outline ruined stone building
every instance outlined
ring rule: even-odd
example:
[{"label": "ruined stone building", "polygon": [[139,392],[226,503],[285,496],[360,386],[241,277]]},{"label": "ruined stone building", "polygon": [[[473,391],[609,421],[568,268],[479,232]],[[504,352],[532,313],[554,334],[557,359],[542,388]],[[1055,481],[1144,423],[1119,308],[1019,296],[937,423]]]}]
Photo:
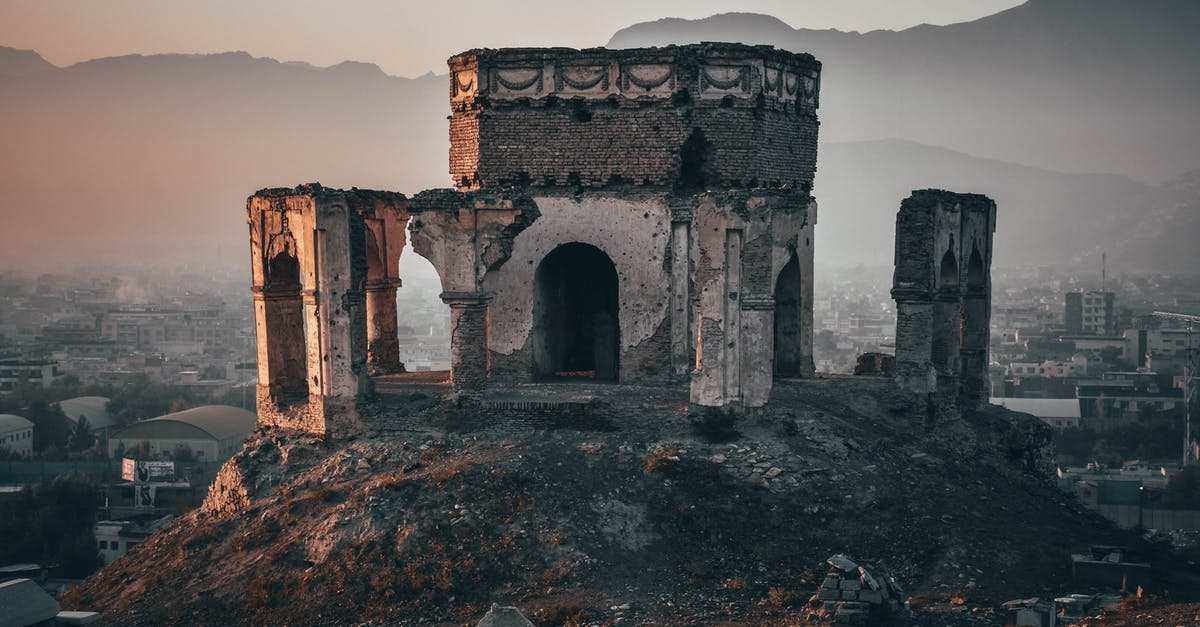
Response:
[{"label": "ruined stone building", "polygon": [[988,401],[988,347],[989,343],[992,243],[996,217],[996,204],[986,196],[934,190],[918,190],[902,202],[896,223],[895,268],[892,295],[897,305],[895,378],[901,388],[929,397],[930,421],[951,419]]},{"label": "ruined stone building", "polygon": [[[395,300],[398,262],[408,228],[414,249],[436,268],[451,315],[452,386],[463,398],[512,384],[568,378],[687,387],[692,404],[715,407],[760,407],[768,401],[773,377],[812,373],[813,231],[817,215],[810,191],[815,171],[820,63],[811,56],[761,46],[704,44],[628,50],[518,49],[468,51],[450,59],[450,172],[455,188],[424,191],[410,198],[396,193],[329,190],[316,185],[260,191],[249,199],[259,371],[259,421],[323,432],[355,419],[357,403],[372,392],[371,375],[403,370],[397,353]],[[961,235],[948,244],[960,256]]]}]

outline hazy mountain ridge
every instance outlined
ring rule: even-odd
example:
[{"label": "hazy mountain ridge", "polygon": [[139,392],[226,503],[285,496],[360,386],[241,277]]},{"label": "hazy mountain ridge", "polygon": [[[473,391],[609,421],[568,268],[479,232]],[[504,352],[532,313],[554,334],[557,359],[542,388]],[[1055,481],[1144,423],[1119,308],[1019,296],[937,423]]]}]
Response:
[{"label": "hazy mountain ridge", "polygon": [[36,52],[31,50],[24,50],[10,47],[0,46],[0,78],[7,77],[17,77],[59,69],[54,65],[48,62]]},{"label": "hazy mountain ridge", "polygon": [[1200,60],[1200,3],[1183,0],[1151,0],[1132,4],[1118,0],[1036,0],[975,21],[943,26],[923,25],[904,30],[849,33],[833,30],[794,29],[774,18],[748,14],[725,14],[698,20],[671,19],[634,25],[615,33],[608,47],[630,47],[720,40],[765,43],[796,51],[811,52],[824,63],[821,111],[823,140],[842,141],[898,137],[1043,168],[1077,172],[1117,172],[1148,181],[1160,181],[1200,165],[1200,84],[1197,70]]},{"label": "hazy mountain ridge", "polygon": [[988,194],[998,203],[995,264],[1004,266],[1027,265],[1098,265],[1101,252],[1107,252],[1111,268],[1134,272],[1153,271],[1194,272],[1195,249],[1185,243],[1200,234],[1200,173],[1157,188],[1120,175],[1062,173],[969,155],[909,141],[891,140],[822,144],[814,192],[819,204],[817,256],[827,263],[839,265],[862,263],[887,266],[892,263],[895,215],[901,200],[914,189],[930,187]]},{"label": "hazy mountain ridge", "polygon": [[445,116],[448,112],[445,77],[398,78],[385,75],[375,65],[347,63],[321,69],[234,53],[207,55],[133,55],[102,59],[8,80],[0,105],[0,132],[7,144],[0,156],[0,181],[6,192],[0,212],[15,218],[0,235],[0,264],[21,267],[32,257],[50,262],[71,257],[117,263],[137,259],[168,264],[215,264],[239,272],[245,264],[244,198],[258,188],[317,181],[336,186],[378,187],[412,192],[447,184]]},{"label": "hazy mountain ridge", "polygon": [[[93,60],[58,69],[42,60],[41,70],[6,78],[0,101],[0,189],[0,214],[9,219],[0,231],[0,268],[69,267],[71,262],[211,266],[237,273],[245,272],[244,198],[258,188],[318,181],[330,186],[390,189],[407,193],[447,185],[447,77],[392,78],[371,64],[348,62],[324,68],[234,53],[135,55]],[[954,121],[973,108],[960,102],[991,79],[937,79],[956,89],[936,108],[910,107],[915,96],[889,100],[879,85],[900,89],[910,75],[887,76],[889,59],[865,65],[875,51],[921,34],[914,46],[971,33],[988,23],[1010,30],[1029,20],[1023,12],[1069,6],[1072,0],[1039,0],[969,24],[852,34],[830,31],[796,31],[774,18],[747,14],[718,16],[699,21],[665,20],[620,31],[613,40],[639,46],[633,35],[661,36],[665,27],[712,40],[732,23],[768,33],[760,40],[778,45],[784,35],[802,37],[825,63],[821,105],[822,137],[814,194],[821,206],[817,250],[819,264],[890,263],[895,210],[912,189],[936,187],[990,194],[1000,204],[996,264],[1091,264],[1103,249],[1114,266],[1130,270],[1195,270],[1195,241],[1200,233],[1200,173],[1183,174],[1160,188],[1117,175],[1072,174],[1027,166],[1046,151],[1044,137],[1030,142],[1021,116],[1039,117],[1039,124],[1078,127],[1080,117],[1092,120],[1089,145],[1062,144],[1066,152],[1124,153],[1128,161],[1163,159],[1159,145],[1200,152],[1200,106],[1186,115],[1191,124],[1180,125],[1176,109],[1191,102],[1173,97],[1160,105],[1174,112],[1164,118],[1150,101],[1114,117],[1103,107],[1064,117],[1054,98],[1017,111],[986,101],[972,123]],[[947,150],[903,140],[878,141],[878,137],[909,137],[892,123],[899,114],[936,128],[943,117]],[[1013,99],[1044,93],[1045,69],[1030,72],[1031,87],[1014,89]],[[986,149],[998,136],[1030,159],[1012,159]],[[1073,91],[1074,75],[1057,89],[1065,103],[1088,99],[1090,91]],[[1167,139],[1126,136],[1134,123],[1154,125]],[[1171,174],[1200,167],[1200,161],[1179,157]],[[1094,16],[1077,24],[1081,32],[1094,21],[1111,30],[1112,17]],[[1188,59],[1174,59],[1153,71],[1176,72]],[[0,75],[11,71],[10,54],[0,47]],[[843,142],[848,127],[871,141]],[[911,80],[923,85],[935,77],[918,71]],[[1016,72],[1023,65],[1008,62],[1003,71]],[[1113,2],[1087,3],[1108,11]],[[1123,83],[1106,78],[1110,92]],[[1200,84],[1173,87],[1200,92]]]}]

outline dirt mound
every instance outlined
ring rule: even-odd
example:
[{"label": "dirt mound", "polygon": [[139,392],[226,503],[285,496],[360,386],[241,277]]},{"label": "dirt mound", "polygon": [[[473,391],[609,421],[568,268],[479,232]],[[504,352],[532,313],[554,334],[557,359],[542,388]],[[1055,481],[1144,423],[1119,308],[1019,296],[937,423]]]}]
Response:
[{"label": "dirt mound", "polygon": [[804,604],[826,576],[825,558],[841,552],[886,568],[908,592],[951,597],[984,606],[1019,597],[1060,593],[1070,588],[1069,553],[1093,544],[1135,544],[1139,541],[1078,506],[1047,480],[1047,433],[1030,417],[994,408],[935,430],[922,427],[923,408],[872,380],[848,379],[782,384],[770,413],[733,422],[658,409],[609,421],[603,431],[500,424],[466,433],[391,433],[332,443],[309,437],[261,434],[224,467],[207,503],[72,590],[64,606],[102,609],[111,624],[212,623],[217,622],[331,624],[475,624],[493,603],[518,606],[536,624],[599,624],[630,620],[693,625],[743,620],[755,624],[795,624],[808,614]]}]

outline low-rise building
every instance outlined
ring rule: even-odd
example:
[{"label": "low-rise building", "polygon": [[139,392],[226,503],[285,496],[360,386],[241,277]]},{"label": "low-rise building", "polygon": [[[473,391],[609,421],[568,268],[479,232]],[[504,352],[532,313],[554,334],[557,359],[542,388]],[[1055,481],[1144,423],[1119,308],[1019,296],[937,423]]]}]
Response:
[{"label": "low-rise building", "polygon": [[118,521],[108,520],[95,522],[94,528],[99,554],[106,566],[125,554],[134,546],[141,542],[150,535],[169,524],[173,519],[173,515],[160,516],[156,514],[149,514]]},{"label": "low-rise building", "polygon": [[990,403],[1005,407],[1011,410],[1030,414],[1038,418],[1048,425],[1058,429],[1078,427],[1080,423],[1081,412],[1078,399],[1028,398],[991,398]]},{"label": "low-rise building", "polygon": [[56,362],[44,360],[14,359],[0,360],[0,394],[10,392],[19,385],[25,384],[36,385],[46,387],[61,377],[61,373]]},{"label": "low-rise building", "polygon": [[0,414],[0,451],[7,451],[8,454],[26,456],[32,454],[33,448],[33,423],[20,416],[9,414]]},{"label": "low-rise building", "polygon": [[243,443],[256,426],[257,419],[254,413],[236,407],[221,405],[208,405],[170,414],[133,424],[110,435],[108,447],[110,456],[115,457],[138,450],[145,459],[176,459],[185,451],[198,461],[223,461],[241,450]]}]

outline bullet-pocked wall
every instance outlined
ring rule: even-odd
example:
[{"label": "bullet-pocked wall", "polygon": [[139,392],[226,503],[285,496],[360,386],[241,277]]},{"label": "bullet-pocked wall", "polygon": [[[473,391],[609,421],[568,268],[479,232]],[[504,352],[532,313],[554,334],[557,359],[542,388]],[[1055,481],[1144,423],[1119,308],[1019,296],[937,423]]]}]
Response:
[{"label": "bullet-pocked wall", "polygon": [[322,432],[335,425],[330,403],[351,408],[336,415],[353,417],[356,400],[372,391],[369,375],[404,371],[396,347],[395,290],[402,283],[395,273],[407,222],[412,246],[436,268],[451,315],[451,383],[465,399],[493,385],[566,378],[688,387],[692,404],[759,407],[767,402],[775,376],[802,376],[812,373],[812,274],[816,205],[810,194],[815,170],[820,63],[808,55],[739,44],[704,44],[630,50],[513,49],[470,51],[450,58],[450,172],[457,189],[426,190],[409,199],[395,193],[327,190],[317,185],[262,191],[248,201],[254,263],[260,373],[260,421]]},{"label": "bullet-pocked wall", "polygon": [[489,382],[518,382],[577,377],[631,383],[690,385],[693,404],[760,406],[767,401],[774,375],[801,376],[812,373],[812,253],[816,206],[809,194],[815,170],[820,63],[811,57],[762,46],[703,44],[629,50],[516,49],[467,51],[450,59],[450,172],[458,191],[430,191],[415,196],[411,205],[413,247],[438,269],[455,324],[452,352],[456,388],[478,390]]},{"label": "bullet-pocked wall", "polygon": [[810,191],[815,170],[820,63],[808,54],[796,54],[766,46],[709,43],[694,45],[621,50],[561,48],[474,50],[451,57],[451,128],[450,173],[460,191],[514,185],[597,188],[623,184],[668,187],[682,185],[743,188],[784,187]]},{"label": "bullet-pocked wall", "polygon": [[895,377],[901,387],[930,396],[930,420],[935,421],[957,417],[964,410],[972,410],[987,399],[987,373],[989,341],[992,244],[996,217],[996,204],[984,195],[954,193],[941,190],[918,190],[902,202],[896,224],[895,270],[892,294],[897,303],[896,364]]},{"label": "bullet-pocked wall", "polygon": [[313,183],[295,188],[263,189],[247,200],[258,363],[257,410],[260,424],[319,433],[355,430],[358,418],[357,401],[372,388],[367,370],[395,371],[403,368],[392,345],[396,337],[395,288],[400,284],[396,274],[407,218],[404,195],[386,192],[332,190]]}]

